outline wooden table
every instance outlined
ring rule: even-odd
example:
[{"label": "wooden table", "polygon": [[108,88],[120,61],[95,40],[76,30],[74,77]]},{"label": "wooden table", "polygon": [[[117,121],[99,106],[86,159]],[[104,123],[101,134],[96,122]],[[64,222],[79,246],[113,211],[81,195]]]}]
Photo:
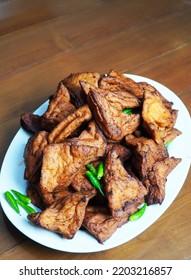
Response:
[{"label": "wooden table", "polygon": [[[0,122],[0,164],[12,139],[20,126],[20,115],[24,112],[32,112],[44,102],[55,90],[59,81],[72,72],[93,71],[105,73],[113,68],[125,73],[130,73],[145,76],[163,84],[177,94],[191,113],[191,85],[190,81],[191,63],[191,0],[174,0],[164,1],[140,0],[128,1],[124,0],[102,1],[84,0],[80,1],[44,0],[0,0],[0,91],[1,99]],[[191,173],[190,171],[183,187],[174,202],[168,209],[154,224],[141,234],[127,243],[109,250],[95,253],[75,254],[50,249],[30,240],[15,228],[8,220],[1,209],[0,214],[0,259],[12,260],[17,259],[77,260],[126,259],[174,259],[191,259],[191,194],[190,187]],[[9,169],[6,174],[9,176]]]}]

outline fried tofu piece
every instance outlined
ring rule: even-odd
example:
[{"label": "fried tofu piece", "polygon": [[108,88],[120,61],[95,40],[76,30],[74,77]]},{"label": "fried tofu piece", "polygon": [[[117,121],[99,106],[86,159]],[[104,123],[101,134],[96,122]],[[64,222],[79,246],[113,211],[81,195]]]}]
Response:
[{"label": "fried tofu piece", "polygon": [[77,174],[74,178],[71,183],[71,186],[75,189],[73,190],[80,191],[85,191],[89,192],[87,191],[95,192],[95,195],[97,191],[96,191],[95,187],[93,187],[89,180],[86,176],[85,173],[87,170],[86,166],[84,165]]},{"label": "fried tofu piece", "polygon": [[170,173],[181,161],[181,159],[172,157],[171,158],[167,157],[162,161],[157,161],[153,166],[152,170],[149,173],[148,171],[147,180],[145,180],[145,184],[148,190],[147,198],[146,200],[148,205],[155,204],[162,204],[163,201],[165,197],[165,187],[167,179],[167,177]]},{"label": "fried tofu piece", "polygon": [[46,111],[42,116],[41,121],[41,126],[42,126],[44,130],[51,131],[57,125],[67,116],[72,113],[76,110],[75,106],[70,102],[70,96],[68,91],[66,87],[65,87],[61,82],[57,91],[50,101],[48,107]]},{"label": "fried tofu piece", "polygon": [[158,96],[164,105],[167,109],[171,110],[173,105],[173,102],[172,102],[168,100],[154,87],[146,82],[140,82],[138,83],[139,85],[142,89],[143,93],[145,93],[145,91],[148,92],[152,93],[150,94],[154,94],[158,95]]},{"label": "fried tofu piece", "polygon": [[40,193],[39,182],[35,184],[32,184],[28,185],[27,190],[27,196],[30,197],[31,201],[31,203],[39,208],[39,209],[43,210],[47,207],[46,206],[44,203]]},{"label": "fried tofu piece", "polygon": [[104,177],[105,183],[105,193],[108,200],[108,204],[113,217],[118,218],[124,215],[129,215],[136,211],[138,206],[144,202],[144,197],[146,196],[147,192],[146,188],[143,185],[136,177],[125,169],[115,149],[111,149],[108,153],[106,157],[105,164],[105,173]]},{"label": "fried tofu piece", "polygon": [[170,130],[173,128],[175,121],[175,116],[171,109],[168,109],[163,102],[163,101],[160,95],[155,91],[153,92],[149,90],[145,90],[144,97],[142,113],[143,123],[143,127],[151,138],[153,138],[157,143],[161,143],[168,132]]},{"label": "fried tofu piece", "polygon": [[79,127],[83,124],[82,123],[89,121],[92,117],[92,114],[88,106],[89,105],[85,105],[77,109],[66,117],[49,133],[48,140],[50,144],[55,143],[61,143]]},{"label": "fried tofu piece", "polygon": [[51,231],[56,232],[60,234],[64,237],[68,239],[72,239],[81,226],[84,218],[86,207],[89,201],[93,196],[91,193],[86,193],[77,192],[68,195],[64,198],[61,198],[57,200],[47,208],[41,212],[28,215],[28,219],[36,225]]},{"label": "fried tofu piece", "polygon": [[160,161],[168,157],[168,152],[163,143],[159,144],[156,143],[153,139],[149,139],[144,137],[134,137],[133,135],[129,135],[125,137],[125,140],[127,145],[132,151],[131,164],[132,162],[133,167],[141,180],[145,179],[146,178],[147,174],[152,168],[154,164],[156,161]]},{"label": "fried tofu piece", "polygon": [[132,79],[124,75],[116,70],[112,69],[108,74],[108,75],[101,77],[99,81],[99,87],[102,88],[112,91],[116,92],[117,91],[123,91],[129,93],[131,93],[138,98],[142,98],[143,96],[144,91],[141,86]]},{"label": "fried tofu piece", "polygon": [[172,129],[167,132],[167,133],[163,138],[164,144],[166,144],[172,141],[178,136],[182,134],[182,132],[176,128],[173,127]]},{"label": "fried tofu piece", "polygon": [[110,139],[112,140],[119,141],[126,135],[132,133],[136,130],[140,123],[140,115],[138,114],[134,114],[128,115],[119,110],[107,101],[105,97],[104,97],[97,91],[91,89],[88,95],[88,102],[91,109],[94,117],[96,121],[102,130],[105,135]]},{"label": "fried tofu piece", "polygon": [[96,147],[85,146],[81,145],[76,145],[69,143],[61,143],[59,144],[47,145],[44,151],[43,156],[41,172],[40,184],[40,188],[41,194],[46,205],[50,205],[54,199],[54,193],[60,191],[65,188],[69,186],[73,179],[84,165],[95,156],[97,149]]},{"label": "fried tofu piece", "polygon": [[148,192],[146,198],[148,204],[155,204],[159,203],[161,204],[165,197],[165,187],[168,174],[180,163],[181,159],[172,157],[173,158],[169,158],[168,152],[163,143],[159,144],[154,141],[153,139],[149,139],[142,137],[137,138],[133,137],[126,137],[125,139],[128,146],[132,148],[132,154],[133,152],[132,160],[132,164],[136,171],[139,175],[141,181],[142,181]]},{"label": "fried tofu piece", "polygon": [[[79,145],[86,145],[94,147],[96,147],[96,153],[92,158],[88,158],[88,161],[92,162],[103,156],[104,156],[107,145],[105,137],[97,125],[94,121],[90,121],[86,130],[85,130],[76,138],[72,138],[66,141],[72,144]],[[84,165],[79,172],[72,181],[71,183],[72,187],[76,190],[83,190],[81,189],[90,190],[95,189],[91,184],[85,175],[85,173],[87,170],[85,166],[86,165]]]},{"label": "fried tofu piece", "polygon": [[[90,121],[90,122],[85,130],[83,130],[79,136],[80,137],[75,137],[68,140],[67,141],[67,142],[72,143],[76,145],[86,145],[94,147],[97,147],[97,156],[95,157],[102,157],[104,154],[106,149],[107,143],[106,139],[104,135],[95,122],[96,121]],[[95,159],[97,158],[93,159],[91,160],[93,161],[97,160]]]},{"label": "fried tofu piece", "polygon": [[71,99],[73,104],[78,108],[82,106],[87,103],[87,99],[86,95],[82,89],[80,84],[80,80],[81,81],[87,82],[97,87],[98,86],[98,82],[100,78],[100,74],[96,72],[83,72],[79,73],[73,73],[71,74],[63,80],[62,79],[62,83],[66,86],[70,93]]},{"label": "fried tofu piece", "polygon": [[109,143],[107,146],[106,151],[106,155],[110,150],[114,149],[115,150],[122,161],[125,160],[129,159],[132,154],[131,150],[124,146],[119,144]]},{"label": "fried tofu piece", "polygon": [[87,206],[85,216],[83,222],[83,227],[97,239],[99,243],[103,243],[113,235],[113,234],[117,229],[117,228],[123,224],[128,221],[128,216],[124,216],[119,219],[114,219],[111,215],[107,208],[101,207],[97,206]]},{"label": "fried tofu piece", "polygon": [[100,94],[105,97],[108,102],[109,102],[115,107],[119,110],[121,110],[121,111],[126,108],[133,108],[140,107],[141,103],[139,99],[131,93],[126,91],[118,90],[113,91],[106,89],[102,88],[98,88],[86,82],[80,82],[81,85],[86,94],[88,95],[90,90],[92,89],[98,91],[99,91]]},{"label": "fried tofu piece", "polygon": [[41,116],[37,115],[38,114],[23,113],[21,116],[20,121],[21,127],[26,131],[30,133],[35,134],[35,133],[40,131],[43,130],[41,124]]},{"label": "fried tofu piece", "polygon": [[33,184],[39,182],[42,162],[42,158],[44,149],[48,144],[48,133],[45,131],[41,131],[36,133],[31,137],[30,137],[25,147],[24,154],[25,168],[24,175],[24,179],[28,181],[29,183]]}]

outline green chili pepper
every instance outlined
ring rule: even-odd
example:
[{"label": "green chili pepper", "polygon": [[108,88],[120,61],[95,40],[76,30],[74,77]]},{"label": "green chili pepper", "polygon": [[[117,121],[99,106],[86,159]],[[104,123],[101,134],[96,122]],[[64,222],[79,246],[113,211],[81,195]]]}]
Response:
[{"label": "green chili pepper", "polygon": [[131,108],[126,108],[128,109],[124,109],[123,112],[124,113],[128,114],[129,115],[133,113],[133,109]]},{"label": "green chili pepper", "polygon": [[97,171],[95,167],[91,164],[87,164],[86,166],[89,171],[91,171],[94,176],[97,177]]},{"label": "green chili pepper", "polygon": [[13,193],[11,193],[8,191],[7,190],[4,194],[6,199],[10,205],[16,212],[16,213],[20,214],[20,211],[16,200],[12,194]]},{"label": "green chili pepper", "polygon": [[97,173],[97,179],[100,180],[104,175],[104,163],[102,162],[100,162],[99,166],[98,164]]},{"label": "green chili pepper", "polygon": [[136,212],[129,216],[129,220],[131,221],[135,221],[142,217],[142,216],[144,213],[146,209],[147,205],[145,202],[144,205]]},{"label": "green chili pepper", "polygon": [[168,148],[168,147],[171,143],[173,140],[171,140],[165,143],[165,147]]},{"label": "green chili pepper", "polygon": [[26,196],[23,194],[17,191],[12,189],[12,191],[11,189],[12,193],[16,196],[16,198],[26,204],[27,204],[31,203],[31,199],[27,196]]},{"label": "green chili pepper", "polygon": [[37,213],[36,212],[36,210],[31,207],[23,202],[19,200],[16,200],[19,205],[29,214]]},{"label": "green chili pepper", "polygon": [[96,177],[94,177],[93,173],[90,171],[86,171],[86,175],[91,183],[95,188],[99,190],[102,195],[105,196],[101,188],[100,182],[98,181]]}]

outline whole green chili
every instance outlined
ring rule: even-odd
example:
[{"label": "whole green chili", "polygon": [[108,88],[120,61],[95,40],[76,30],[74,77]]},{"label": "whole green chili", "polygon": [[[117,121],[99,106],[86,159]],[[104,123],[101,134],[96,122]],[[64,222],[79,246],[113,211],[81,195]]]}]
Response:
[{"label": "whole green chili", "polygon": [[92,172],[95,177],[97,176],[97,171],[95,167],[91,164],[87,164],[86,166],[88,170]]},{"label": "whole green chili", "polygon": [[97,179],[93,174],[91,171],[86,171],[86,175],[91,183],[95,188],[99,190],[102,195],[105,196],[101,188],[101,187],[100,183]]},{"label": "whole green chili", "polygon": [[102,162],[100,162],[97,169],[97,179],[100,180],[104,175],[104,163]]},{"label": "whole green chili", "polygon": [[36,210],[31,207],[23,202],[19,200],[16,200],[19,205],[29,214],[37,213],[36,212]]},{"label": "whole green chili", "polygon": [[129,220],[131,221],[135,221],[142,217],[142,216],[145,212],[147,205],[145,202],[144,205],[136,212],[129,216]]},{"label": "whole green chili", "polygon": [[12,194],[11,192],[7,191],[4,193],[6,199],[11,207],[16,211],[16,213],[20,214],[20,212],[17,201],[16,200]]},{"label": "whole green chili", "polygon": [[13,190],[11,190],[13,194],[14,194],[16,198],[26,204],[27,204],[31,203],[31,199],[27,196],[17,191],[12,189]]}]

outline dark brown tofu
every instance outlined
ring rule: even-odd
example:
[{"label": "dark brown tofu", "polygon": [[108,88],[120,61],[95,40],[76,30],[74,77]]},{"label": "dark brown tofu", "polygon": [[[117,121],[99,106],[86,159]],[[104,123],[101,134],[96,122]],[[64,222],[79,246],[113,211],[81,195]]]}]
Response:
[{"label": "dark brown tofu", "polygon": [[100,74],[96,72],[83,72],[79,73],[73,73],[71,74],[63,80],[62,79],[62,83],[66,86],[70,93],[71,99],[73,104],[78,108],[82,106],[87,103],[87,97],[81,87],[80,82],[81,81],[87,82],[95,86],[98,86],[98,82],[100,78]]},{"label": "dark brown tofu", "polygon": [[95,192],[95,195],[97,191],[96,191],[95,187],[93,187],[89,180],[86,176],[85,173],[87,170],[86,166],[84,165],[77,174],[74,178],[71,183],[71,186],[75,189],[73,190],[80,191],[88,191]]},{"label": "dark brown tofu", "polygon": [[97,154],[95,159],[91,159],[93,160],[91,161],[96,160],[97,157],[102,157],[104,154],[106,149],[107,143],[106,139],[104,135],[95,122],[96,121],[90,121],[90,122],[85,130],[83,130],[79,136],[80,137],[75,137],[68,140],[66,141],[68,142],[77,145],[86,145],[94,147],[98,148],[97,149]]},{"label": "dark brown tofu", "polygon": [[98,91],[102,96],[106,98],[106,100],[112,104],[113,106],[122,111],[123,109],[128,108],[133,108],[140,107],[141,103],[139,99],[131,93],[126,91],[119,90],[115,90],[114,88],[114,91],[107,89],[102,88],[98,88],[86,82],[81,82],[81,85],[86,94],[88,95],[91,89]]},{"label": "dark brown tofu", "polygon": [[31,185],[32,184],[39,182],[40,178],[40,174],[41,170],[42,160],[44,149],[47,146],[48,142],[48,133],[45,131],[41,131],[36,133],[31,137],[30,137],[25,147],[24,154],[25,168],[24,175],[24,179],[28,181]]},{"label": "dark brown tofu", "polygon": [[125,140],[127,145],[132,151],[132,155],[131,162],[139,177],[142,181],[147,175],[147,172],[151,170],[153,166],[153,165],[156,161],[160,161],[168,157],[168,153],[163,143],[159,144],[156,143],[153,139],[149,139],[144,137],[134,137],[133,135],[125,136]]},{"label": "dark brown tofu", "polygon": [[116,70],[112,69],[108,74],[108,75],[102,77],[99,82],[99,87],[102,88],[112,91],[123,91],[128,93],[132,93],[135,97],[140,98],[142,98],[144,93],[144,91],[140,85],[130,78],[124,75]]},{"label": "dark brown tofu", "polygon": [[149,139],[142,137],[137,138],[128,136],[125,140],[128,146],[132,148],[132,154],[133,152],[132,160],[132,164],[138,174],[140,179],[146,188],[148,192],[146,198],[147,204],[161,204],[165,197],[165,188],[168,174],[180,163],[181,159],[172,157],[173,158],[169,158],[168,152],[163,143],[157,144],[153,139]]},{"label": "dark brown tofu", "polygon": [[83,166],[88,163],[88,159],[89,160],[96,155],[97,148],[88,146],[79,145],[75,145],[68,143],[61,143],[59,144],[47,145],[44,151],[42,165],[40,183],[40,190],[44,201],[48,206],[53,202],[54,198],[54,193],[60,191],[65,188],[68,187],[81,168]]},{"label": "dark brown tofu", "polygon": [[128,115],[119,110],[115,107],[104,97],[97,91],[91,89],[88,95],[88,102],[91,109],[94,117],[96,121],[104,133],[108,138],[112,140],[119,141],[126,135],[132,133],[136,130],[140,123],[140,115],[138,114],[134,114]]},{"label": "dark brown tofu", "polygon": [[125,215],[129,215],[136,211],[138,206],[144,202],[144,197],[146,196],[147,192],[146,188],[143,185],[134,175],[129,173],[123,166],[120,158],[115,149],[111,149],[108,153],[106,157],[105,164],[105,173],[104,177],[105,183],[105,193],[108,200],[108,205],[113,217],[118,218]]},{"label": "dark brown tofu", "polygon": [[77,192],[64,197],[57,200],[47,208],[41,212],[28,215],[28,219],[36,225],[51,231],[56,232],[60,234],[64,237],[68,239],[72,239],[76,233],[80,228],[84,219],[86,207],[89,201],[93,195],[90,193],[87,194],[79,192]]},{"label": "dark brown tofu", "polygon": [[113,218],[107,208],[96,206],[87,206],[85,215],[83,223],[83,227],[85,227],[88,231],[91,234],[97,239],[99,243],[103,243],[113,235],[113,234],[117,229],[117,228],[128,221],[128,216],[124,216],[119,219],[115,219],[114,216]]},{"label": "dark brown tofu", "polygon": [[48,107],[46,111],[42,116],[41,121],[41,126],[44,130],[51,131],[57,125],[67,116],[72,113],[76,110],[75,106],[70,102],[70,96],[68,91],[66,87],[61,83],[60,83],[59,87],[56,93],[51,99],[49,103]]},{"label": "dark brown tofu", "polygon": [[78,128],[82,125],[82,123],[89,121],[92,117],[92,114],[88,106],[89,105],[85,105],[77,109],[62,120],[50,133],[48,137],[48,140],[50,144],[55,143],[60,143],[62,142],[69,136]]},{"label": "dark brown tofu", "polygon": [[153,166],[152,170],[149,173],[148,171],[147,180],[145,180],[145,184],[148,190],[148,192],[146,200],[148,205],[155,204],[162,204],[163,201],[165,197],[165,189],[167,178],[167,177],[170,173],[181,161],[181,159],[172,157],[171,158],[167,157],[162,161],[157,161]]},{"label": "dark brown tofu", "polygon": [[20,121],[21,127],[26,131],[33,134],[42,130],[43,130],[41,125],[41,121],[42,117],[36,114],[27,113],[23,113],[21,116]]}]

